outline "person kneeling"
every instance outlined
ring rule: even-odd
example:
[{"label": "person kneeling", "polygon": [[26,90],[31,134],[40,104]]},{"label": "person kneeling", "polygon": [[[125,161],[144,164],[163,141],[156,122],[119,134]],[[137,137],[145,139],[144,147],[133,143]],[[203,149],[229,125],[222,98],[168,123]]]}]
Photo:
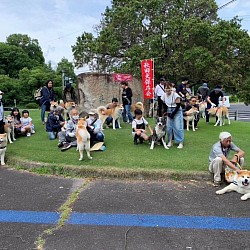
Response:
[{"label": "person kneeling", "polygon": [[149,136],[147,136],[146,131],[146,126],[147,126],[151,134],[152,135],[153,135],[153,131],[147,121],[142,115],[142,111],[139,109],[134,110],[135,118],[132,122],[132,134],[134,138],[134,144],[137,145],[138,143],[138,138],[140,142],[141,145],[145,139],[145,141],[149,140]]}]

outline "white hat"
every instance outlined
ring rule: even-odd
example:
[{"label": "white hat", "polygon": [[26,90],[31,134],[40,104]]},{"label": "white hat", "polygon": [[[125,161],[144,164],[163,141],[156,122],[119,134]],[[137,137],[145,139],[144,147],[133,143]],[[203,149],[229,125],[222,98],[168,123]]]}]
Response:
[{"label": "white hat", "polygon": [[232,137],[230,133],[228,132],[221,132],[219,135],[219,138],[222,142],[225,138],[226,139],[230,137]]},{"label": "white hat", "polygon": [[95,115],[96,114],[96,110],[93,110],[93,109],[89,111],[88,114],[91,115]]}]

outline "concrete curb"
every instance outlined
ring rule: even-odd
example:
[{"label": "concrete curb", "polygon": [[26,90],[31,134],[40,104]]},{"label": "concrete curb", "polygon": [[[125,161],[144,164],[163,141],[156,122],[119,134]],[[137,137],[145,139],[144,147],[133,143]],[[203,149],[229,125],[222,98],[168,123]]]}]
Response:
[{"label": "concrete curb", "polygon": [[147,180],[164,180],[168,179],[177,180],[188,180],[207,181],[211,179],[209,172],[201,171],[187,171],[161,170],[155,170],[135,169],[137,170],[130,169],[122,170],[124,169],[111,168],[107,169],[103,168],[96,168],[88,166],[80,167],[71,165],[59,165],[37,162],[28,162],[22,159],[13,159],[8,161],[8,166],[17,169],[21,169],[26,170],[31,172],[35,172],[52,175],[60,175],[69,177],[92,178],[111,178],[124,179]]}]

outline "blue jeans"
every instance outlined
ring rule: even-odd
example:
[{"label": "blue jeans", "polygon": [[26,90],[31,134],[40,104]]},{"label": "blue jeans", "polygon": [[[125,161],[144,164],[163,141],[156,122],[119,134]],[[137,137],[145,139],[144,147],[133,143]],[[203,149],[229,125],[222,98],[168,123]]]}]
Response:
[{"label": "blue jeans", "polygon": [[43,123],[44,121],[46,109],[46,106],[47,105],[43,104],[41,106],[41,119]]},{"label": "blue jeans", "polygon": [[122,114],[123,118],[123,122],[127,122],[127,115],[130,123],[131,122],[133,121],[133,117],[131,113],[131,105],[124,105],[124,109]]},{"label": "blue jeans", "polygon": [[54,140],[56,137],[56,133],[54,132],[47,132],[48,134],[49,140]]},{"label": "blue jeans", "polygon": [[[110,116],[106,118],[106,124],[109,125],[113,122],[113,118]],[[119,128],[117,120],[115,122],[115,128]]]},{"label": "blue jeans", "polygon": [[[183,114],[181,106],[178,111],[175,115],[173,119],[172,119],[168,117],[167,120],[167,129],[168,141],[169,143],[172,139],[172,135],[174,132],[174,139],[176,143],[183,143],[184,141],[184,135],[183,118]],[[172,112],[175,108],[168,108],[168,112]]]}]

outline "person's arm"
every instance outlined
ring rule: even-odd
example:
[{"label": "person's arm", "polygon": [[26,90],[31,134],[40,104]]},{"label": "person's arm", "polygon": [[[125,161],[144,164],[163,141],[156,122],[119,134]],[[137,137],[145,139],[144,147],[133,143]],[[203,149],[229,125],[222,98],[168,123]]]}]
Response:
[{"label": "person's arm", "polygon": [[210,103],[212,107],[215,106],[217,106],[213,103],[212,102],[210,96],[207,97],[207,102]]},{"label": "person's arm", "polygon": [[239,173],[242,171],[234,165],[236,164],[227,159],[224,155],[220,155],[220,157],[221,157],[224,164],[225,165],[226,165],[230,168],[238,173]]},{"label": "person's arm", "polygon": [[153,135],[153,131],[150,125],[148,123],[147,126],[149,130],[151,135]]},{"label": "person's arm", "polygon": [[237,163],[238,162],[239,163],[240,162],[240,158],[244,156],[245,152],[243,150],[239,149],[236,153],[231,160],[232,163]]},{"label": "person's arm", "polygon": [[171,112],[169,116],[172,120],[173,119],[175,115],[178,111],[181,105],[180,101],[180,97],[177,97],[175,101],[176,102],[176,106],[173,112],[172,113]]},{"label": "person's arm", "polygon": [[131,98],[132,96],[132,89],[131,88],[127,88],[126,90],[126,94],[127,98]]}]

